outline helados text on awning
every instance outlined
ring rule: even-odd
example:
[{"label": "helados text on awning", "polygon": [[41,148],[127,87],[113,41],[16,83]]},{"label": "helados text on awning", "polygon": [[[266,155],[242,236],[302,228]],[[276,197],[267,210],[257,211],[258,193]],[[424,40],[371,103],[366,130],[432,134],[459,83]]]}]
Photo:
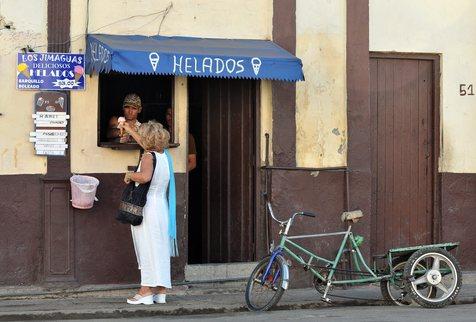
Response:
[{"label": "helados text on awning", "polygon": [[260,40],[217,39],[184,37],[105,35],[87,35],[86,69],[88,73],[116,71],[124,73],[143,74],[153,74],[208,77],[241,78],[281,80],[292,81],[304,80],[301,60],[291,54],[271,41]]}]

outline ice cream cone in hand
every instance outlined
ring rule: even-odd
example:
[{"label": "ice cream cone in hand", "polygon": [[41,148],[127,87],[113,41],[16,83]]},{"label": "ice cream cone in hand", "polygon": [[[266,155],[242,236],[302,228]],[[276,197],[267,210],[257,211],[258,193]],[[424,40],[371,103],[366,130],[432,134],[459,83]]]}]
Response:
[{"label": "ice cream cone in hand", "polygon": [[123,126],[126,121],[127,120],[123,117],[119,117],[118,120],[118,127],[120,130],[120,137],[124,136],[124,130]]}]

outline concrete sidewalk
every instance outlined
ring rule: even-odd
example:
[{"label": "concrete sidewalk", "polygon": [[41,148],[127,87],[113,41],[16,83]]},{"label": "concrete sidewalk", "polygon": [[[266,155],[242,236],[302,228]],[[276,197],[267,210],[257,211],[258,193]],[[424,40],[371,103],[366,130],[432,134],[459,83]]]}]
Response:
[{"label": "concrete sidewalk", "polygon": [[[203,285],[184,285],[178,286],[169,294],[165,305],[139,305],[135,306],[126,304],[125,299],[133,294],[135,289],[131,289],[124,286],[111,290],[99,290],[93,287],[89,290],[83,287],[81,291],[46,292],[35,295],[6,294],[5,288],[0,293],[0,320],[45,320],[140,317],[160,315],[182,315],[238,312],[247,310],[244,299],[244,282],[236,282],[231,284]],[[335,306],[356,305],[384,305],[381,299],[379,287],[375,285],[344,290],[339,289],[332,292],[337,295],[359,298],[355,299],[331,297]],[[330,305],[320,301],[318,293],[312,288],[287,290],[284,294],[276,309],[307,309],[324,307]],[[476,303],[476,284],[465,283],[456,301],[456,304]]]}]

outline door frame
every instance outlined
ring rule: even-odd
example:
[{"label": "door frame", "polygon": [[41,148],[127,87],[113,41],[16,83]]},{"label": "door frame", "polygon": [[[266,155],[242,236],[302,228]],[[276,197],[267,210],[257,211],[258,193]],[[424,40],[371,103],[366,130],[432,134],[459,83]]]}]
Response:
[{"label": "door frame", "polygon": [[261,245],[259,238],[264,235],[259,229],[261,221],[266,220],[266,213],[263,214],[261,210],[262,209],[261,194],[262,190],[261,181],[261,136],[261,84],[262,80],[254,80],[254,92],[255,96],[254,113],[254,135],[255,139],[254,146],[254,157],[253,155],[254,162],[253,166],[254,184],[254,212],[252,216],[253,227],[252,228],[253,244],[251,248],[253,252],[252,257],[253,261],[257,261],[257,254],[261,251],[257,248]]},{"label": "door frame", "polygon": [[[438,170],[438,163],[440,155],[440,109],[440,83],[441,79],[440,66],[440,54],[422,53],[379,52],[369,51],[369,59],[375,58],[392,59],[405,59],[424,60],[431,61],[433,69],[432,77],[433,92],[431,96],[433,101],[432,108],[433,121],[432,119],[433,133],[433,158],[432,162],[433,166],[432,180],[433,182],[433,210],[431,234],[431,238],[433,243],[441,242],[442,233],[441,216],[442,211],[441,196],[441,174]],[[374,141],[376,137],[376,114],[369,103],[370,112],[371,154],[371,174],[372,180],[371,185],[372,189],[371,196],[371,213],[372,217],[371,222],[371,231],[370,246],[371,254],[375,256],[376,244],[377,220],[376,216],[377,188],[376,164],[373,155]],[[369,80],[370,78],[370,69],[369,71]]]},{"label": "door frame", "polygon": [[[250,165],[252,168],[253,179],[251,181],[253,185],[253,207],[254,212],[250,215],[250,221],[253,226],[251,230],[251,235],[253,239],[250,248],[252,252],[251,257],[253,263],[256,259],[256,254],[260,251],[256,248],[262,244],[259,242],[260,232],[258,228],[265,215],[261,213],[261,175],[260,171],[261,163],[261,142],[260,138],[261,124],[261,80],[252,80],[254,89],[252,91],[253,95],[255,95],[252,108],[254,109],[252,113],[254,119],[253,122],[254,132],[253,134],[254,138],[253,143],[254,145],[252,159]],[[189,195],[189,191],[188,187],[189,183],[188,171],[187,170],[186,183],[186,197],[187,207],[188,209]],[[186,120],[187,134],[189,130],[189,107],[187,102],[187,122]],[[189,264],[187,255],[186,264],[184,265],[209,265],[209,263],[199,264]],[[188,253],[189,234],[187,228],[187,235],[186,244]],[[189,83],[187,77],[187,98],[189,94]],[[188,215],[186,224],[188,228],[188,221],[189,217]],[[188,136],[187,138],[187,150],[188,148]],[[204,243],[202,240],[202,248]]]}]

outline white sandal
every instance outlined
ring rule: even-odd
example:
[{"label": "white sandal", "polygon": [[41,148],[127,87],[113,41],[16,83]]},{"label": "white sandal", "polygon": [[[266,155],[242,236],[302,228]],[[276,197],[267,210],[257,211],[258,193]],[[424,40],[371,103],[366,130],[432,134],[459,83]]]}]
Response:
[{"label": "white sandal", "polygon": [[154,303],[154,295],[152,294],[147,295],[143,296],[139,294],[137,294],[133,296],[135,297],[129,298],[127,299],[127,303],[130,304],[136,305],[137,304],[141,304],[150,305]]},{"label": "white sandal", "polygon": [[163,304],[167,303],[166,302],[166,294],[154,294],[153,299],[154,303]]}]

